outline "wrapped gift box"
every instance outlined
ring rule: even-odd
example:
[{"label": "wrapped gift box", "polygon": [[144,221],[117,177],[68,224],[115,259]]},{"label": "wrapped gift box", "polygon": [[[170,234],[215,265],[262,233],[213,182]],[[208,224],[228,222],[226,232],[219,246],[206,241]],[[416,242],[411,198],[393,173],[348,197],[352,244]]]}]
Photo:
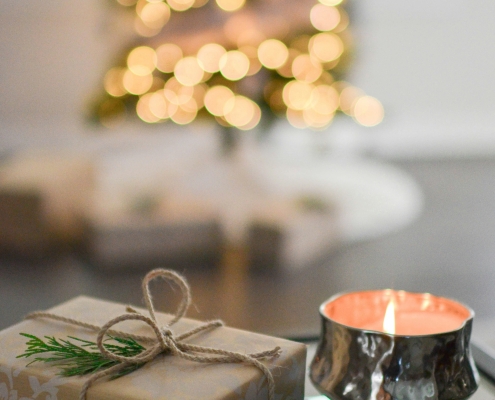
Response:
[{"label": "wrapped gift box", "polygon": [[26,255],[35,255],[47,253],[59,247],[78,246],[83,242],[86,228],[84,215],[91,201],[94,187],[95,175],[92,160],[86,156],[65,152],[33,151],[18,153],[0,166],[0,251]]},{"label": "wrapped gift box", "polygon": [[[184,400],[233,399],[268,400],[266,379],[260,370],[250,365],[233,363],[219,364],[204,364],[192,362],[170,355],[160,355],[140,369],[117,379],[97,381],[88,391],[88,400],[118,399],[123,400],[171,399]],[[0,333],[0,398],[33,399],[37,398],[50,399],[76,400],[87,377],[62,378],[57,375],[57,367],[41,363],[35,363],[27,367],[30,360],[16,357],[26,351],[26,338],[20,335],[22,331],[39,337],[50,336],[63,339],[72,336],[87,340],[95,341],[96,334],[91,331],[56,321],[39,319],[24,321]],[[187,338],[188,343],[246,353],[260,352],[280,346],[282,351],[280,356],[262,361],[271,371],[275,380],[275,400],[303,399],[305,370],[306,348],[303,344],[226,327],[221,327]],[[108,320],[125,313],[124,305],[83,297],[78,297],[54,308],[50,312],[86,321],[103,326]],[[118,329],[133,333],[152,336],[148,325],[135,321],[127,321],[118,325]],[[183,318],[172,327],[176,335],[202,324],[190,319]],[[164,326],[172,316],[159,313],[158,319]]]},{"label": "wrapped gift box", "polygon": [[[269,205],[255,214],[249,227],[246,241],[247,255],[251,268],[257,270],[271,270],[279,268],[290,269],[300,269],[317,262],[336,248],[340,241],[337,207],[316,198],[309,198],[296,202],[289,202]],[[300,204],[304,201],[310,204]]]},{"label": "wrapped gift box", "polygon": [[125,268],[144,269],[156,264],[179,265],[186,263],[206,265],[216,265],[220,259],[223,245],[223,236],[218,216],[208,205],[186,198],[176,198],[170,195],[163,198],[151,196],[126,207],[116,208],[102,203],[88,216],[89,236],[88,242],[89,258],[94,265],[108,270]]},{"label": "wrapped gift box", "polygon": [[92,220],[89,224],[89,258],[94,265],[107,270],[127,268],[128,269],[144,269],[156,264],[177,265],[187,263],[200,263],[204,265],[215,265],[220,258],[223,240],[220,224],[214,219],[185,220],[181,221],[172,218],[159,220],[146,217],[131,217],[115,220]]}]

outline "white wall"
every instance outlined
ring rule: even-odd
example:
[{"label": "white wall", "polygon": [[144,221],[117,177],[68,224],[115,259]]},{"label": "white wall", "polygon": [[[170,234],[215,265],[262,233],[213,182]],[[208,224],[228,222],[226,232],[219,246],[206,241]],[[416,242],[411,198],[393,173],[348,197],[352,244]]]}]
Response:
[{"label": "white wall", "polygon": [[355,13],[353,21],[357,40],[358,51],[353,80],[367,91],[383,101],[388,116],[382,125],[374,129],[370,136],[370,145],[379,152],[391,155],[441,155],[495,153],[495,27],[493,23],[495,12],[495,2],[476,0],[468,2],[459,0],[427,0],[405,1],[385,0],[365,1],[353,1]]},{"label": "white wall", "polygon": [[121,47],[130,38],[123,24],[119,24],[120,6],[113,7],[110,2],[95,0],[78,1],[72,0],[26,1],[7,0],[0,2],[0,150],[5,151],[22,147],[50,146],[55,145],[62,146],[91,141],[93,136],[85,121],[84,115],[93,96],[98,93],[102,76]]}]

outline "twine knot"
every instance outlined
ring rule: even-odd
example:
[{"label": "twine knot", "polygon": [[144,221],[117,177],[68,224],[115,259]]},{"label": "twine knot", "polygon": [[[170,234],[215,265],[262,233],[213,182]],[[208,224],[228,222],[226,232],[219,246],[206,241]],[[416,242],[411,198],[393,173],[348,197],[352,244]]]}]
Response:
[{"label": "twine knot", "polygon": [[[84,383],[81,389],[79,399],[86,400],[87,391],[94,382],[102,378],[116,373],[132,364],[144,364],[153,360],[160,354],[170,354],[193,362],[208,363],[243,363],[250,364],[261,370],[267,380],[268,386],[268,400],[274,400],[275,381],[271,372],[260,360],[278,356],[281,352],[280,347],[257,353],[247,354],[186,343],[184,340],[198,333],[223,326],[223,322],[218,320],[207,322],[189,331],[176,335],[171,328],[176,323],[184,316],[191,303],[190,289],[184,278],[172,270],[156,269],[149,272],[143,280],[142,287],[145,303],[149,316],[143,314],[128,305],[126,309],[126,313],[112,319],[101,327],[81,321],[42,311],[31,313],[25,318],[47,318],[60,321],[90,329],[98,332],[96,343],[99,350],[103,356],[119,363],[109,368],[95,373]],[[157,278],[161,278],[174,283],[179,287],[182,293],[182,299],[172,319],[164,326],[160,326],[157,320],[148,283]],[[149,343],[150,347],[135,356],[124,356],[114,353],[103,345],[107,335],[125,337],[144,342]],[[111,329],[115,325],[121,322],[130,320],[143,321],[153,330],[155,337],[137,335]]]},{"label": "twine knot", "polygon": [[167,328],[163,330],[162,333],[165,338],[165,336],[169,337],[173,337],[173,335],[172,331],[168,328]]}]

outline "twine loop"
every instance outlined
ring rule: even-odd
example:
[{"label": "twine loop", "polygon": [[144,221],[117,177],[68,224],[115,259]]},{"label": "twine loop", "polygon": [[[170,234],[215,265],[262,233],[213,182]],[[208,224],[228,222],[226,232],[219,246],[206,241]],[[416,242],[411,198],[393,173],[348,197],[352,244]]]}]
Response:
[{"label": "twine loop", "polygon": [[[43,311],[34,312],[26,316],[26,319],[39,318],[47,318],[83,327],[98,332],[96,343],[99,350],[103,356],[119,363],[109,368],[92,374],[81,389],[79,399],[86,400],[87,391],[95,381],[115,373],[132,364],[144,364],[153,360],[160,354],[170,354],[190,361],[204,363],[243,363],[250,364],[261,370],[267,380],[268,386],[268,400],[274,400],[275,381],[271,372],[260,360],[278,356],[281,351],[280,346],[264,352],[247,354],[186,343],[184,340],[198,333],[223,326],[223,322],[218,320],[204,323],[197,327],[179,335],[175,334],[171,327],[184,316],[191,303],[190,289],[184,278],[174,271],[162,269],[154,269],[147,274],[143,280],[142,287],[145,303],[149,317],[128,306],[125,313],[109,321],[101,327],[74,319]],[[165,326],[160,326],[157,320],[151,294],[149,288],[149,283],[156,278],[161,278],[177,285],[182,293],[182,299],[172,319]],[[107,335],[132,338],[132,339],[149,343],[150,347],[135,356],[122,356],[111,351],[103,345]],[[122,321],[141,321],[147,324],[155,334],[154,338],[111,329],[115,325]]]}]

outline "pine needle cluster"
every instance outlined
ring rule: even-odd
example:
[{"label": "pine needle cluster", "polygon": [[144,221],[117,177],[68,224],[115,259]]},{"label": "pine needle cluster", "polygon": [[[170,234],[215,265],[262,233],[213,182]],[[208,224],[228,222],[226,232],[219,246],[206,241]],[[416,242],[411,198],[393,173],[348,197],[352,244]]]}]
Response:
[{"label": "pine needle cluster", "polygon": [[[52,336],[45,336],[45,341],[33,335],[25,333],[19,333],[23,336],[30,340],[26,341],[27,350],[16,358],[24,358],[35,357],[27,366],[37,362],[49,363],[60,368],[59,375],[65,377],[85,375],[94,373],[101,370],[109,368],[119,363],[118,361],[111,360],[102,355],[99,351],[96,343],[82,339],[69,336],[68,340],[58,339]],[[105,348],[116,355],[130,357],[138,355],[146,349],[134,340],[130,338],[111,337],[104,344]],[[121,370],[110,379],[114,379],[132,372],[138,369],[145,364],[131,364],[127,367]]]}]

